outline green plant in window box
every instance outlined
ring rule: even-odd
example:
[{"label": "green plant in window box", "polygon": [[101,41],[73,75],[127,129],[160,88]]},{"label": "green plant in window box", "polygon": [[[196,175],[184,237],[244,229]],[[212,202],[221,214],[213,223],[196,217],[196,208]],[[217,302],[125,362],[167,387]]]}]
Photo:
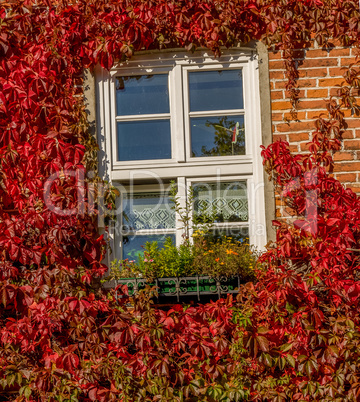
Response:
[{"label": "green plant in window box", "polygon": [[159,248],[156,242],[148,242],[144,247],[144,255],[140,257],[138,262],[126,260],[120,261],[114,261],[111,265],[111,273],[107,280],[126,278],[143,278],[152,283],[156,278],[201,276],[209,276],[214,278],[238,276],[244,281],[254,280],[254,268],[256,264],[257,256],[257,251],[247,243],[234,240],[226,237],[216,240],[207,238],[200,232],[194,232],[194,243],[186,242],[178,247],[173,244],[171,238],[167,239],[163,248]]},{"label": "green plant in window box", "polygon": [[150,280],[157,278],[168,277],[172,277],[189,276],[193,275],[193,269],[192,269],[194,257],[193,252],[193,246],[189,243],[184,243],[177,248],[173,243],[171,238],[167,238],[163,248],[159,248],[157,242],[147,243],[144,248],[144,256],[139,258],[139,268],[143,275]]},{"label": "green plant in window box", "polygon": [[[107,280],[126,278],[143,278],[152,284],[156,278],[208,276],[214,278],[239,276],[242,281],[254,280],[254,269],[258,255],[257,251],[242,239],[238,240],[224,236],[217,238],[211,235],[212,226],[216,217],[216,210],[211,214],[206,214],[199,211],[195,214],[190,213],[194,199],[194,194],[191,188],[184,208],[180,203],[175,183],[172,183],[170,193],[174,203],[174,207],[183,225],[184,237],[183,245],[178,246],[174,245],[170,237],[166,239],[164,245],[161,249],[157,242],[148,242],[143,246],[144,250],[143,254],[138,254],[138,262],[126,260],[113,262],[111,266],[111,272]],[[192,240],[189,236],[193,231]]]}]

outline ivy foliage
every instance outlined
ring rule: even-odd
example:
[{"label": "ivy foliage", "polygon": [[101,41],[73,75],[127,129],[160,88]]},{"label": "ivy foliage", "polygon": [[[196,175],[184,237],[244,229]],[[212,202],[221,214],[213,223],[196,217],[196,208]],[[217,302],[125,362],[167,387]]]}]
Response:
[{"label": "ivy foliage", "polygon": [[[142,49],[184,48],[191,51],[204,46],[219,55],[222,48],[258,40],[283,52],[291,100],[297,99],[294,51],[315,41],[320,45],[335,43],[358,46],[360,27],[358,1],[322,0],[154,1],[106,0],[14,0],[0,3],[0,385],[3,400],[30,401],[68,401],[225,400],[359,400],[359,348],[358,281],[359,203],[357,197],[329,176],[325,167],[332,165],[332,152],[338,150],[345,123],[340,107],[355,107],[350,90],[357,85],[357,67],[351,67],[346,75],[350,89],[341,92],[341,103],[329,101],[329,119],[318,119],[309,156],[292,156],[286,143],[275,143],[262,153],[277,186],[301,218],[294,226],[279,225],[277,245],[262,257],[268,268],[254,289],[249,285],[239,296],[244,306],[233,315],[231,299],[197,308],[177,308],[166,313],[151,309],[145,295],[134,301],[134,310],[128,311],[126,298],[119,301],[103,295],[97,280],[107,269],[102,260],[107,246],[97,230],[97,187],[101,185],[96,173],[96,145],[89,132],[79,79],[84,69],[98,64],[107,69]],[[110,203],[113,195],[109,189],[105,205]]]}]

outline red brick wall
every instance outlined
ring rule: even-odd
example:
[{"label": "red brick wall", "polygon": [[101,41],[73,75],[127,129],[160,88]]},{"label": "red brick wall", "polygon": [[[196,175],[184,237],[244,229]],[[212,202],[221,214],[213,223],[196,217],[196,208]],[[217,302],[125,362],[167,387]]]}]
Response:
[{"label": "red brick wall", "polygon": [[[289,121],[291,106],[288,95],[285,89],[286,82],[283,63],[280,52],[269,54],[269,61],[272,109],[273,135],[274,140],[281,138],[288,141],[295,152],[306,151],[306,144],[309,140],[309,135],[314,129],[314,122],[317,116],[325,112],[325,100],[331,95],[336,95],[337,90],[334,86],[343,83],[343,66],[355,61],[355,49],[334,47],[334,48],[325,50],[313,48],[299,51],[297,60],[299,71],[298,87],[300,91],[300,101],[298,106],[297,121]],[[334,176],[348,187],[350,187],[356,192],[360,193],[360,119],[351,117],[350,111],[346,111],[348,127],[343,137],[342,151],[335,155],[336,164],[334,170]]]}]

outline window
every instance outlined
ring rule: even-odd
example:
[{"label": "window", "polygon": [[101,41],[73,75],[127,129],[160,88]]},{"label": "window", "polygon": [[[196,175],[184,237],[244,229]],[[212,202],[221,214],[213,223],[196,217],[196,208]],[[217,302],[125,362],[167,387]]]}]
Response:
[{"label": "window", "polygon": [[133,259],[146,241],[157,240],[161,244],[168,235],[179,245],[182,239],[182,232],[169,197],[169,185],[172,180],[177,182],[181,201],[184,205],[190,186],[194,191],[193,215],[199,215],[200,211],[215,213],[214,231],[219,234],[227,234],[240,237],[250,237],[250,242],[262,248],[266,241],[264,202],[263,173],[260,155],[261,138],[258,69],[257,57],[252,49],[225,52],[218,60],[202,51],[191,55],[182,52],[145,52],[126,62],[120,64],[109,72],[100,69],[97,74],[97,85],[100,102],[98,110],[100,146],[104,151],[103,173],[113,185],[119,186],[121,194],[117,211],[118,218],[112,234],[113,248],[116,257]]}]

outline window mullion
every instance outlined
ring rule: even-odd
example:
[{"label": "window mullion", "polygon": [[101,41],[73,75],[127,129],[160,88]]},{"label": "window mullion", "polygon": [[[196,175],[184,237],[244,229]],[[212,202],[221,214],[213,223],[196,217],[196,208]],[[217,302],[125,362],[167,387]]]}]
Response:
[{"label": "window mullion", "polygon": [[172,142],[172,155],[175,160],[180,163],[185,162],[185,149],[184,126],[183,94],[182,83],[182,66],[178,64],[175,64],[173,69],[169,73],[169,81],[170,103],[171,124]]}]

